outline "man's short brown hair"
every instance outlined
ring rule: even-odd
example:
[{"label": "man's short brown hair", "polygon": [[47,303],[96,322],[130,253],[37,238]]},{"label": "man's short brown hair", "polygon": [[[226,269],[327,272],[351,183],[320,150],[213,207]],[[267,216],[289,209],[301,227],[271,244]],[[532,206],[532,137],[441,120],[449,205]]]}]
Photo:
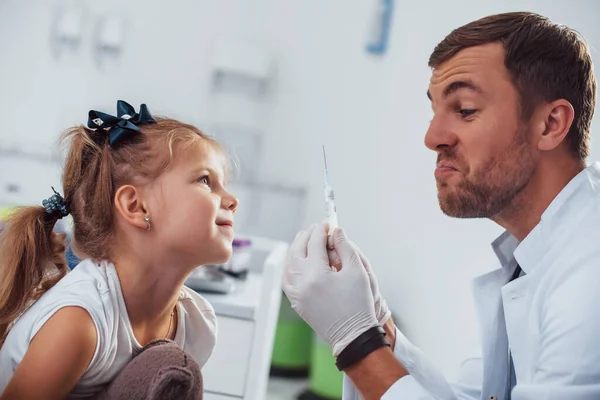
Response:
[{"label": "man's short brown hair", "polygon": [[489,16],[467,24],[454,30],[436,46],[429,60],[429,66],[435,68],[447,61],[460,51],[466,48],[501,41],[505,50],[505,65],[520,96],[523,120],[529,119],[536,106],[543,101],[549,102],[559,99],[565,99],[571,103],[575,112],[574,120],[566,139],[569,148],[577,159],[583,164],[589,153],[590,130],[596,99],[596,82],[592,60],[586,40],[578,32],[565,26],[554,23],[547,18],[534,13],[524,12],[514,12]]}]

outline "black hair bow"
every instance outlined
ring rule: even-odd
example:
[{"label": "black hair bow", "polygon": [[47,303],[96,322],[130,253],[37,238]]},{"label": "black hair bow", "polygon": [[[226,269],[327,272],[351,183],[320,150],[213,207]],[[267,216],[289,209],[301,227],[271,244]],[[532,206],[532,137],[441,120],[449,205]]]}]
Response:
[{"label": "black hair bow", "polygon": [[122,100],[118,100],[117,105],[117,117],[95,110],[90,110],[87,127],[92,130],[102,129],[108,132],[109,141],[109,145],[113,147],[120,142],[132,134],[139,132],[139,125],[150,124],[156,123],[156,121],[145,104],[141,104],[139,113],[136,113],[134,107]]}]

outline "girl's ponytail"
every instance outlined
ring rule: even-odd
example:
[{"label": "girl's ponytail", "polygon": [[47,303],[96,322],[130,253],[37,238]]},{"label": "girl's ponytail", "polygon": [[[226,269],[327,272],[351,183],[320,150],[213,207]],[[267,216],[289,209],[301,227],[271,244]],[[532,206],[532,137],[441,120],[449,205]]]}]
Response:
[{"label": "girl's ponytail", "polygon": [[50,287],[66,274],[66,265],[53,263],[54,254],[52,240],[52,230],[57,221],[62,215],[60,211],[48,212],[46,208],[40,206],[16,208],[9,216],[7,224],[0,235],[0,300],[0,346],[2,345],[12,323],[27,307],[30,303],[38,298],[46,288]]}]

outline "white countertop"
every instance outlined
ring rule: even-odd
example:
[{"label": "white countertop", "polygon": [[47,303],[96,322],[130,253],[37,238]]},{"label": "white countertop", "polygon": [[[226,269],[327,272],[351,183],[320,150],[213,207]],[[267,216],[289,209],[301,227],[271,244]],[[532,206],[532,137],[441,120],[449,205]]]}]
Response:
[{"label": "white countertop", "polygon": [[258,273],[249,272],[245,280],[236,280],[236,284],[235,288],[231,293],[225,294],[197,292],[210,302],[218,315],[223,315],[235,318],[254,320],[257,307],[260,300],[262,285],[262,274]]}]

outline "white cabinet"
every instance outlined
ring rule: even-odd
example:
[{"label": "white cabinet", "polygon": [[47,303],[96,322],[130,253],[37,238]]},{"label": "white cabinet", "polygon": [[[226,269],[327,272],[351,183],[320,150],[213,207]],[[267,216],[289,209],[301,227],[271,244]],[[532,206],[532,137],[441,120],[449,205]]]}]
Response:
[{"label": "white cabinet", "polygon": [[281,298],[281,278],[285,256],[287,252],[287,244],[263,238],[252,237],[253,252],[251,264],[247,279],[236,284],[236,289],[230,294],[202,294],[212,305],[217,316],[218,330],[215,350],[202,370],[204,390],[204,399],[211,400],[239,399],[246,400],[264,400],[266,395],[272,351]]},{"label": "white cabinet", "polygon": [[254,321],[231,318],[217,315],[218,331],[216,348],[209,360],[202,370],[205,391],[242,397],[245,391],[247,375],[251,354],[254,330]]}]

